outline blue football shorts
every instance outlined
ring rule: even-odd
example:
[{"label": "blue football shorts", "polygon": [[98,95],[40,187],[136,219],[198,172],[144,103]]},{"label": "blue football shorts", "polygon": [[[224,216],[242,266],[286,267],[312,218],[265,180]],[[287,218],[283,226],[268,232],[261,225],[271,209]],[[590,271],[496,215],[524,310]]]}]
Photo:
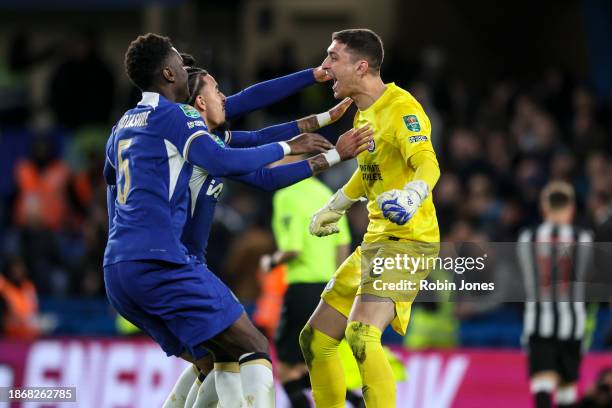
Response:
[{"label": "blue football shorts", "polygon": [[108,299],[118,313],[145,332],[160,345],[167,355],[179,356],[186,351],[197,360],[209,353],[201,345],[229,327],[244,313],[244,308],[228,287],[202,263],[191,257],[188,264],[175,264],[157,260],[137,261],[126,261],[108,265],[104,269],[104,277]]}]

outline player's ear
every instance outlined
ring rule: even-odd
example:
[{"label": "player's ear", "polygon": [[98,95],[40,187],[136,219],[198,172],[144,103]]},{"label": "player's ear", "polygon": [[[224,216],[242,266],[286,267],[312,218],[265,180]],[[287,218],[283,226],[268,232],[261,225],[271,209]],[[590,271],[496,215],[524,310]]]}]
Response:
[{"label": "player's ear", "polygon": [[175,78],[174,74],[170,68],[166,67],[162,70],[162,74],[167,81],[170,82],[175,82]]},{"label": "player's ear", "polygon": [[361,76],[365,75],[368,71],[369,67],[368,61],[363,59],[364,60],[359,60],[357,63],[357,67],[356,69],[358,74]]},{"label": "player's ear", "polygon": [[198,95],[195,100],[195,102],[197,110],[202,111],[206,111],[206,104],[203,97],[200,95]]}]

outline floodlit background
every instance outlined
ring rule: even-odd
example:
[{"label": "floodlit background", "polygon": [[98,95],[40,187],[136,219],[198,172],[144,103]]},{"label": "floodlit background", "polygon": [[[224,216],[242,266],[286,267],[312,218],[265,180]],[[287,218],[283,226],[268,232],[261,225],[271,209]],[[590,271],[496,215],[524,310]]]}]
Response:
[{"label": "floodlit background", "polygon": [[[321,64],[333,30],[366,26],[381,35],[386,46],[382,77],[407,89],[421,102],[432,122],[432,138],[443,171],[434,195],[443,241],[515,241],[520,228],[539,222],[537,196],[543,185],[551,180],[567,180],[577,189],[578,223],[594,230],[598,241],[612,241],[612,3],[601,0],[511,1],[289,0],[162,1],[132,0],[1,0],[0,5],[0,267],[0,385],[76,385],[81,407],[151,407],[163,401],[183,363],[165,357],[157,347],[119,324],[105,298],[101,267],[107,228],[103,169],[104,145],[114,122],[140,99],[138,91],[129,84],[123,68],[123,55],[129,43],[140,33],[155,32],[170,36],[179,50],[192,53],[215,77],[228,96],[256,82]],[[417,304],[409,336],[403,339],[388,331],[384,337],[409,375],[399,384],[398,407],[428,407],[529,406],[526,360],[520,348],[522,305],[485,302]],[[276,249],[270,228],[271,194],[226,181],[217,211],[208,253],[209,267],[230,285],[247,309],[254,314],[262,286],[258,271],[259,257]],[[327,110],[334,102],[329,84],[316,84],[276,105],[231,124],[234,129],[254,129]],[[601,368],[612,365],[612,334],[608,304],[591,305],[591,350],[583,365],[582,394],[587,393]],[[365,207],[356,206],[348,213],[355,247],[368,224]],[[350,162],[321,177],[333,189],[340,187],[356,166]],[[333,140],[350,122],[350,118],[323,133]],[[259,325],[271,333],[276,317],[264,316]]]}]

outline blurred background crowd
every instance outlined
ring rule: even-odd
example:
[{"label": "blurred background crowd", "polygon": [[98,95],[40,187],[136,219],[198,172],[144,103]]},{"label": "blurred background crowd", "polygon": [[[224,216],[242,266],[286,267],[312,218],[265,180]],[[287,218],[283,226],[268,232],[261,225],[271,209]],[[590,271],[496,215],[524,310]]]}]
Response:
[{"label": "blurred background crowd", "polygon": [[[601,1],[571,1],[562,6],[521,2],[499,7],[484,4],[461,7],[437,0],[426,6],[386,0],[377,6],[378,17],[369,23],[355,1],[345,0],[330,11],[320,2],[281,2],[231,1],[223,7],[210,2],[170,1],[152,6],[136,0],[134,8],[91,1],[79,11],[54,10],[24,9],[16,2],[8,1],[0,47],[0,326],[5,336],[30,339],[45,334],[116,334],[115,318],[105,299],[101,262],[108,230],[103,176],[104,146],[113,123],[140,98],[137,90],[128,84],[121,62],[129,41],[141,32],[158,31],[171,36],[179,49],[192,53],[219,81],[221,90],[228,95],[256,82],[321,64],[332,30],[365,25],[379,32],[387,45],[382,77],[410,91],[424,107],[432,122],[433,140],[443,173],[433,193],[443,241],[515,241],[521,228],[539,222],[538,193],[551,180],[567,180],[577,189],[578,223],[594,230],[598,241],[612,241],[612,99],[610,49],[612,34],[612,8]],[[270,229],[271,194],[226,181],[217,210],[208,252],[209,267],[230,285],[250,311],[260,294],[259,259],[276,248]],[[433,307],[453,321],[449,345],[518,346],[521,323],[520,307],[497,304],[485,310],[459,304]],[[329,85],[315,85],[274,106],[232,124],[233,128],[253,129],[325,110],[334,105]],[[357,206],[349,212],[353,245],[358,245],[368,223],[365,206]],[[347,163],[323,175],[323,180],[335,190],[352,174],[356,163]],[[600,308],[593,347],[606,348],[607,307]],[[340,125],[324,134],[332,139],[350,125],[350,113]],[[608,23],[599,34],[588,22]],[[316,35],[299,35],[303,26]],[[547,17],[551,29],[541,30]],[[313,28],[318,15],[326,16]]]}]

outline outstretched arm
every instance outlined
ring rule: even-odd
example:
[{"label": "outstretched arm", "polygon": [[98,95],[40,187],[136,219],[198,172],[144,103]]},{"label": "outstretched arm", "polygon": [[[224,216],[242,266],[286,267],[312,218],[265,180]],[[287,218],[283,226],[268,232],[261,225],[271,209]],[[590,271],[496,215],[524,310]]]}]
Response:
[{"label": "outstretched arm", "polygon": [[317,82],[323,82],[331,79],[320,67],[313,69],[308,69],[253,85],[236,94],[232,95],[227,98],[225,106],[227,118],[231,120],[235,118],[268,106],[285,98],[304,88]]},{"label": "outstretched arm", "polygon": [[283,141],[287,140],[301,133],[296,121],[292,122],[284,123],[268,127],[255,131],[227,131],[226,134],[225,141],[232,147],[247,147],[258,146],[263,144]]},{"label": "outstretched arm", "polygon": [[[251,148],[228,148],[218,136],[204,131],[197,131],[188,138],[183,147],[183,157],[192,164],[202,168],[212,175],[219,177],[244,174],[256,171],[264,166],[280,159],[286,155],[291,154],[295,155],[309,153],[325,152],[333,146],[320,135],[309,133],[299,135],[286,142],[273,143]],[[346,139],[342,150],[343,156],[334,149],[335,155],[341,158],[347,157],[357,149],[357,143],[368,136],[362,131]]]},{"label": "outstretched arm", "polygon": [[[250,173],[242,175],[229,177],[233,180],[239,181],[265,191],[274,191],[293,184],[312,176],[313,171],[307,159],[299,162],[277,166],[272,168],[262,168]],[[330,166],[325,162],[328,167]]]},{"label": "outstretched arm", "polygon": [[256,131],[227,131],[223,139],[232,147],[248,147],[257,146],[266,143],[277,142],[287,140],[301,133],[313,132],[338,120],[345,113],[352,103],[351,98],[347,98],[326,112],[310,115],[306,117],[290,122],[272,126]]},{"label": "outstretched arm", "polygon": [[337,163],[355,157],[367,148],[367,143],[371,140],[372,132],[367,126],[356,130],[350,130],[341,136],[335,149],[329,151],[301,161],[271,168],[262,168],[248,174],[232,177],[232,179],[237,180],[261,189],[268,191],[279,189],[295,183],[326,170]]},{"label": "outstretched arm", "polygon": [[256,170],[261,167],[278,160],[290,153],[290,149],[284,144],[274,143],[252,148],[237,149],[225,147],[222,142],[216,135],[212,135],[206,132],[202,132],[193,136],[188,140],[184,148],[183,157],[192,164],[202,168],[214,176],[221,177],[231,175],[245,174]]}]

